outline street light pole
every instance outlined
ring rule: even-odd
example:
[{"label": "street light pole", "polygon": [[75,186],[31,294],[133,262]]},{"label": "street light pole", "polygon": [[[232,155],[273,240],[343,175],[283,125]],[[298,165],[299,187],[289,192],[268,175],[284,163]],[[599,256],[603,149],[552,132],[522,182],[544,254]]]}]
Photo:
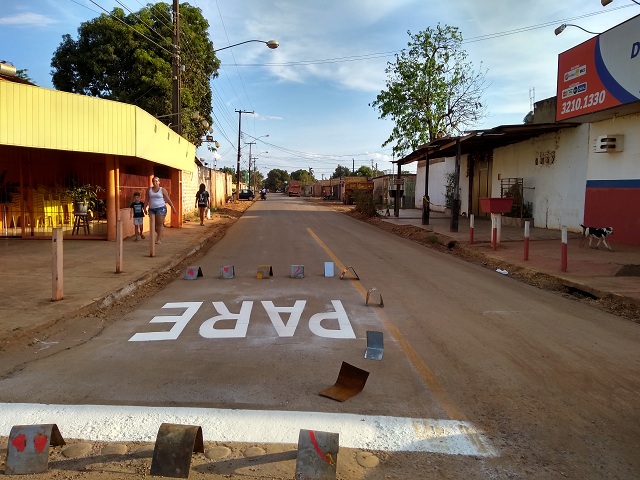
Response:
[{"label": "street light pole", "polygon": [[248,114],[254,114],[254,111],[250,111],[236,110],[239,116],[238,137],[237,163],[237,170],[236,175],[237,173],[236,186],[236,195],[239,200],[240,188],[240,172],[241,150],[241,117],[243,113]]},{"label": "street light pole", "polygon": [[180,75],[181,71],[180,60],[180,41],[179,18],[179,0],[173,0],[173,43],[172,66],[172,108],[171,125],[173,130],[179,135],[181,135],[181,123],[180,100],[181,93],[180,90]]}]

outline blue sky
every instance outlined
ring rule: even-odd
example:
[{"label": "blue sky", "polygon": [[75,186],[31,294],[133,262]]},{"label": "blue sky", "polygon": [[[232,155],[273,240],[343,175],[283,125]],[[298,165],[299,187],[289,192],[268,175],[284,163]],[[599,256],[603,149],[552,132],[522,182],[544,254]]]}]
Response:
[{"label": "blue sky", "polygon": [[[407,30],[415,33],[440,23],[459,27],[465,40],[463,47],[475,67],[487,69],[485,100],[489,115],[480,123],[468,128],[487,128],[507,124],[520,124],[530,108],[532,91],[537,101],[554,95],[558,54],[592,37],[578,28],[568,27],[560,36],[554,36],[554,27],[568,22],[598,33],[640,13],[640,6],[626,0],[617,0],[603,8],[598,0],[323,0],[190,0],[189,4],[199,7],[210,24],[210,36],[215,49],[252,39],[280,41],[280,48],[272,50],[259,43],[249,43],[218,52],[222,65],[219,78],[213,81],[215,122],[214,137],[221,145],[216,156],[202,148],[197,153],[208,163],[235,168],[237,160],[238,110],[255,111],[255,115],[242,115],[242,165],[246,167],[250,149],[244,142],[257,141],[251,148],[258,169],[265,175],[273,168],[291,171],[313,168],[316,178],[328,178],[339,164],[350,168],[375,165],[379,170],[391,170],[391,147],[381,148],[393,125],[381,120],[369,104],[385,86],[385,67],[408,42]],[[116,7],[138,11],[146,2],[141,0],[18,0],[5,3],[0,21],[0,58],[26,70],[37,85],[51,89],[51,57],[66,33],[75,38],[80,24]]]}]

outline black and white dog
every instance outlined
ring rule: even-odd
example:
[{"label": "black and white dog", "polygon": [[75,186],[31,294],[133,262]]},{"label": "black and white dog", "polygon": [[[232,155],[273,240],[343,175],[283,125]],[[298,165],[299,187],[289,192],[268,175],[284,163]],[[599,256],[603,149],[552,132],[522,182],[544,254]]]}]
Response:
[{"label": "black and white dog", "polygon": [[598,242],[595,247],[597,250],[601,242],[604,244],[606,248],[612,251],[611,247],[607,244],[606,238],[613,233],[613,227],[604,227],[600,228],[596,227],[587,227],[581,224],[580,225],[583,229],[583,238],[580,243],[581,248],[588,237],[589,241],[589,247],[592,247],[592,239],[594,238],[598,239]]}]

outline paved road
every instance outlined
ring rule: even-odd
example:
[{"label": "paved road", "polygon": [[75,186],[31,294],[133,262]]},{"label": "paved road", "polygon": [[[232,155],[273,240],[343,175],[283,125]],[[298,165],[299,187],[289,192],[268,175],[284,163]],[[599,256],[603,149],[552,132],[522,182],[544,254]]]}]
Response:
[{"label": "paved road", "polygon": [[[536,473],[540,479],[568,472],[572,478],[599,478],[590,474],[605,469],[613,479],[640,476],[640,461],[637,454],[640,419],[636,406],[640,385],[640,331],[637,325],[438,253],[300,199],[277,197],[255,204],[199,263],[205,276],[196,280],[178,279],[92,339],[39,362],[32,362],[0,380],[0,402],[198,407],[259,411],[314,412],[414,419],[412,444],[433,440],[434,424],[451,421],[462,428],[455,431],[447,423],[437,441],[449,445],[440,452],[500,458],[500,472]],[[343,361],[370,372],[364,391],[342,404],[317,394],[334,383]],[[383,361],[365,360],[366,331],[383,331],[385,348]],[[258,265],[271,265],[273,277],[256,279]],[[337,277],[342,267],[352,267],[361,280]],[[234,266],[235,279],[219,279],[221,266]],[[291,265],[304,265],[304,279],[291,278]],[[335,262],[336,277],[324,277],[324,262]],[[370,288],[375,288],[368,306],[364,302]],[[381,295],[385,308],[376,305]]]}]

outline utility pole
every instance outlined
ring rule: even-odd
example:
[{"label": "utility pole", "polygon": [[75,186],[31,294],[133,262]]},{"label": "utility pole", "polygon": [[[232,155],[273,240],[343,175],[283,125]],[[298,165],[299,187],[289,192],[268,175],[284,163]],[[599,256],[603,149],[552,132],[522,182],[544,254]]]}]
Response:
[{"label": "utility pole", "polygon": [[181,71],[180,58],[180,42],[179,19],[179,0],[173,0],[173,43],[172,66],[172,109],[171,124],[172,128],[177,134],[181,135],[181,117],[180,98],[181,94],[180,89],[180,75]]},{"label": "utility pole", "polygon": [[237,174],[236,185],[236,199],[239,199],[240,189],[240,172],[241,150],[241,117],[243,113],[249,114],[253,114],[256,112],[252,111],[234,110],[239,114],[238,136],[238,140],[237,163],[237,169],[236,176]]}]

